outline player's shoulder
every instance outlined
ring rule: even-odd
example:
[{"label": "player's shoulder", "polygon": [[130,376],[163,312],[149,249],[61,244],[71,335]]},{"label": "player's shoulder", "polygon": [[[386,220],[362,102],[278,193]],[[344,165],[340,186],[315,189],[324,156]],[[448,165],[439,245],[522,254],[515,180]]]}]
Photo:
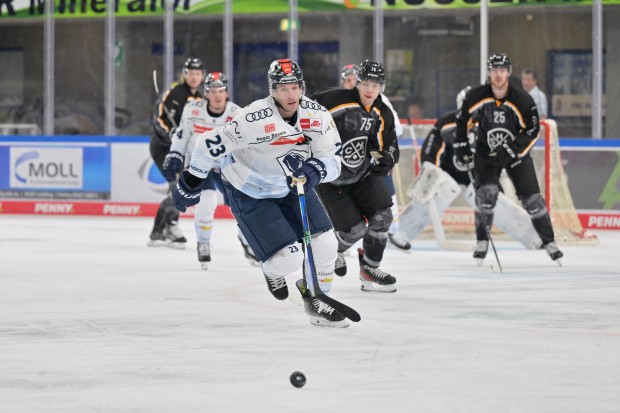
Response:
[{"label": "player's shoulder", "polygon": [[508,100],[520,108],[530,108],[536,104],[532,96],[526,91],[511,87],[509,90]]},{"label": "player's shoulder", "polygon": [[319,111],[317,112],[327,113],[327,109],[322,105],[316,101],[304,95],[303,94],[300,100],[299,109],[302,113],[309,112],[313,113]]},{"label": "player's shoulder", "polygon": [[451,123],[456,122],[456,119],[459,112],[459,110],[454,110],[448,112],[444,114],[438,119],[437,123],[439,126]]},{"label": "player's shoulder", "polygon": [[351,89],[337,88],[326,88],[328,89],[323,89],[315,93],[311,96],[312,99],[318,102],[329,110],[337,106],[347,103],[356,103],[355,96]]},{"label": "player's shoulder", "polygon": [[201,99],[192,99],[188,100],[184,108],[184,111],[189,109],[206,108],[206,101]]}]

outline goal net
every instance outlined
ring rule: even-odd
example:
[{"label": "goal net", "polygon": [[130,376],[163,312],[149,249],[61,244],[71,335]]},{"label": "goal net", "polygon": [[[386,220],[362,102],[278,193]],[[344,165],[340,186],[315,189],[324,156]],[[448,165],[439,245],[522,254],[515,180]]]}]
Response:
[{"label": "goal net", "polygon": [[[563,245],[598,245],[596,236],[584,231],[576,212],[562,164],[556,121],[548,119],[542,121],[538,142],[531,152],[534,162],[541,192],[544,196],[551,216],[558,244]],[[419,148],[435,123],[432,119],[414,120],[411,125],[404,125],[404,135],[401,141],[399,162],[393,171],[393,176],[399,208],[401,212],[412,201],[407,193],[420,169]],[[454,239],[475,239],[473,210],[464,199],[462,193],[443,214],[441,218],[446,237]],[[513,185],[504,171],[500,180],[504,193],[519,205]],[[493,236],[502,239],[511,239],[501,232],[497,227],[493,227]],[[429,226],[420,236],[424,238],[433,238],[433,231]]]}]

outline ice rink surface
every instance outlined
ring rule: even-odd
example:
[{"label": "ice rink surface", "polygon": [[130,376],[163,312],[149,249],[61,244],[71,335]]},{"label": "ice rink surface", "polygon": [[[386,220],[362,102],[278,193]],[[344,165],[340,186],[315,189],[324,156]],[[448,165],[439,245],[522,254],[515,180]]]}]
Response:
[{"label": "ice rink surface", "polygon": [[[491,252],[483,267],[477,267],[469,252],[440,251],[433,241],[416,241],[410,254],[388,248],[382,267],[399,280],[395,295],[360,292],[355,255],[348,255],[349,275],[335,279],[332,296],[357,309],[363,320],[345,329],[311,327],[302,307],[290,301],[277,302],[268,292],[260,268],[250,266],[243,257],[233,220],[217,220],[212,245],[213,260],[208,271],[201,271],[196,258],[193,222],[186,218],[180,223],[189,240],[187,250],[146,247],[153,218],[21,216],[0,215],[0,412],[401,412],[441,413],[576,412],[620,412],[620,232],[599,232],[599,247],[564,247],[563,268],[552,262],[543,251],[527,251],[511,241],[497,243],[504,274],[493,273]],[[299,390],[289,383],[289,376],[296,369],[306,374],[307,384]],[[292,294],[297,275],[287,277]]]}]

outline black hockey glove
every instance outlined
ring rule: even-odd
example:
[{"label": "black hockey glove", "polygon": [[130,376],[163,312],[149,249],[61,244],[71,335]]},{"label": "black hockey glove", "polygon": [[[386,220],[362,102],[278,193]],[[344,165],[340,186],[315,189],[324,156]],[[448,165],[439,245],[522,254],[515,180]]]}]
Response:
[{"label": "black hockey glove", "polygon": [[394,166],[394,158],[392,153],[387,151],[375,152],[377,151],[372,151],[371,154],[373,158],[375,163],[371,168],[371,172],[373,175],[384,176],[388,175]]},{"label": "black hockey glove", "polygon": [[[172,189],[171,193],[173,202],[176,209],[184,213],[188,207],[197,204],[200,200],[200,195],[202,191],[202,180],[192,175],[187,171],[180,175],[177,183]],[[185,176],[187,174],[188,178],[198,182],[197,186],[190,186],[187,182]]]},{"label": "black hockey glove", "polygon": [[502,145],[496,147],[493,151],[489,153],[489,157],[494,163],[498,165],[507,166],[512,163],[518,159],[518,152],[516,148],[512,142],[505,140]]},{"label": "black hockey glove", "polygon": [[176,180],[176,175],[182,171],[184,159],[183,155],[176,151],[172,151],[166,155],[163,164],[163,176],[168,182],[172,182]]},{"label": "black hockey glove", "polygon": [[461,164],[469,166],[473,161],[473,154],[470,147],[469,142],[465,141],[466,142],[455,142],[453,145],[454,152],[457,159]]},{"label": "black hockey glove", "polygon": [[305,178],[304,187],[304,192],[307,192],[312,189],[324,179],[327,173],[325,169],[325,165],[319,159],[311,157],[305,160],[297,170],[293,172],[291,176],[287,176],[287,183],[288,183],[290,192],[297,194],[297,188],[296,183],[293,182],[293,178],[297,179],[297,180]]}]

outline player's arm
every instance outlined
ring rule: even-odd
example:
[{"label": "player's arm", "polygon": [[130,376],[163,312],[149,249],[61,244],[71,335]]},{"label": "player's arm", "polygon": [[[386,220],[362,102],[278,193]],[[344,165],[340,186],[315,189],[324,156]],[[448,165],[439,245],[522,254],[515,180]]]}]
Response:
[{"label": "player's arm", "polygon": [[155,128],[158,134],[165,136],[170,136],[171,132],[179,125],[180,114],[178,112],[180,108],[180,103],[183,99],[180,95],[178,88],[172,88],[163,95],[162,99],[157,108],[157,117],[155,121]]},{"label": "player's arm", "polygon": [[536,139],[537,139],[540,128],[538,120],[539,119],[537,109],[532,98],[528,95],[520,107],[520,115],[518,112],[518,118],[520,128],[513,142],[515,148],[518,156],[520,158],[526,155],[534,145]]},{"label": "player's arm", "polygon": [[436,122],[434,126],[429,133],[423,143],[421,150],[421,163],[429,162],[439,167],[441,154],[445,148],[445,144],[441,137],[441,119]]},{"label": "player's arm", "polygon": [[384,103],[379,110],[379,121],[374,135],[376,142],[371,142],[371,153],[374,159],[374,164],[371,169],[371,173],[378,175],[387,175],[398,161],[400,153],[394,124],[395,120],[392,112]]},{"label": "player's arm", "polygon": [[330,112],[320,112],[323,114],[322,121],[322,133],[320,137],[311,141],[310,146],[312,157],[320,161],[324,169],[324,173],[320,182],[330,182],[336,179],[340,175],[341,169],[341,158],[342,146],[340,136]]},{"label": "player's arm", "polygon": [[471,113],[469,111],[470,105],[469,101],[471,92],[468,92],[459,111],[456,116],[456,136],[453,145],[455,155],[459,162],[467,165],[473,161],[473,154],[469,145],[468,134],[469,125],[472,121]]}]

